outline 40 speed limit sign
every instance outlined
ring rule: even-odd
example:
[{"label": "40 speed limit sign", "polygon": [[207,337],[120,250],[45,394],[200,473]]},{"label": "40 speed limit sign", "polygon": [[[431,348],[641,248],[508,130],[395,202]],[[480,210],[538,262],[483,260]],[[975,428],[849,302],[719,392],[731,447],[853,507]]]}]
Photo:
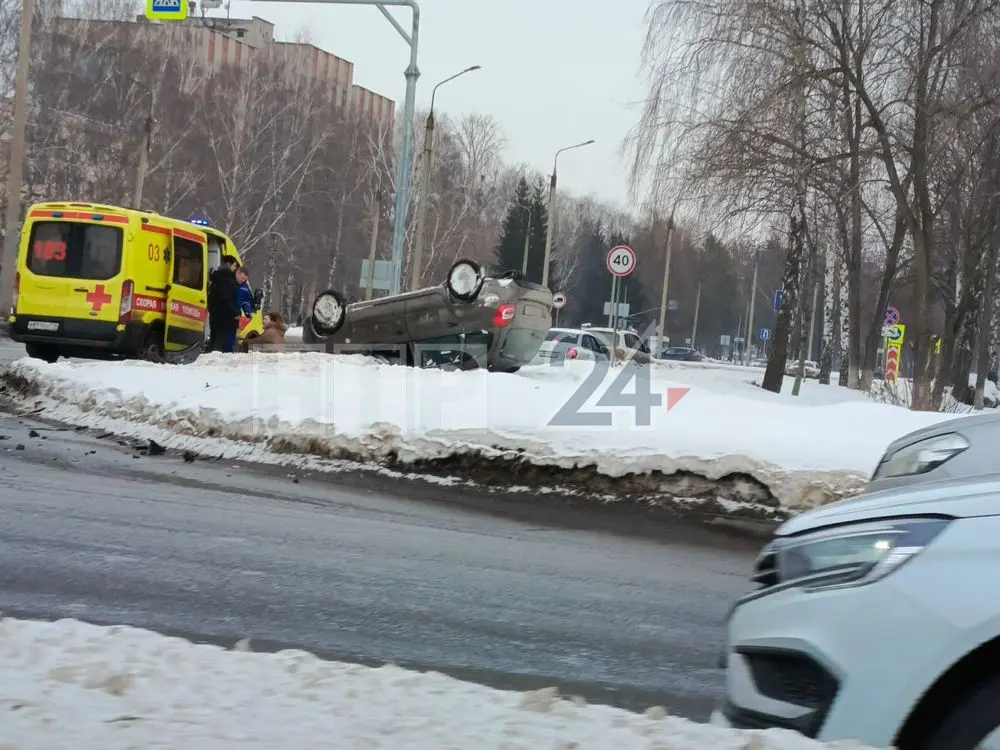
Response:
[{"label": "40 speed limit sign", "polygon": [[606,264],[609,271],[614,277],[626,277],[633,273],[636,263],[636,253],[631,247],[620,245],[611,249],[607,257]]}]

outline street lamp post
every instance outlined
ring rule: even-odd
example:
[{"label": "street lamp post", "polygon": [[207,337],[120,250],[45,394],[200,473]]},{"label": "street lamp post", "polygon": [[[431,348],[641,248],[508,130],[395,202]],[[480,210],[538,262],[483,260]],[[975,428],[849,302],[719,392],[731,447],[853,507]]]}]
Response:
[{"label": "street lamp post", "polygon": [[11,310],[13,299],[13,287],[20,233],[21,195],[26,150],[27,98],[32,30],[35,5],[34,0],[23,0],[21,13],[19,43],[15,82],[13,122],[9,155],[9,172],[7,186],[7,201],[2,265],[0,265],[0,307],[4,321]]},{"label": "street lamp post", "polygon": [[530,205],[520,204],[516,204],[521,208],[527,212],[527,223],[522,258],[522,276],[527,277],[528,262],[530,246],[530,236],[532,221],[532,213]]},{"label": "street lamp post", "polygon": [[550,187],[548,205],[548,219],[543,267],[542,286],[547,286],[549,278],[552,240],[553,235],[554,219],[556,208],[557,163],[559,155],[563,152],[593,144],[596,141],[592,139],[587,141],[560,149],[555,154],[550,182]]},{"label": "street lamp post", "polygon": [[430,110],[426,119],[421,169],[421,179],[418,196],[416,234],[411,262],[410,285],[411,290],[418,288],[422,267],[422,261],[425,223],[432,179],[433,144],[435,123],[434,118],[434,105],[437,88],[466,74],[481,69],[478,64],[467,68],[437,83],[433,88],[430,106]]},{"label": "street lamp post", "polygon": [[[394,226],[392,248],[392,263],[394,272],[392,294],[398,293],[402,285],[402,264],[413,157],[413,124],[415,105],[416,82],[420,75],[417,60],[419,32],[420,9],[416,0],[251,0],[255,2],[340,4],[351,5],[367,5],[376,7],[410,47],[410,62],[404,73],[406,80],[403,117],[403,136],[394,201]],[[412,30],[408,33],[385,6],[404,6],[412,9]]]}]

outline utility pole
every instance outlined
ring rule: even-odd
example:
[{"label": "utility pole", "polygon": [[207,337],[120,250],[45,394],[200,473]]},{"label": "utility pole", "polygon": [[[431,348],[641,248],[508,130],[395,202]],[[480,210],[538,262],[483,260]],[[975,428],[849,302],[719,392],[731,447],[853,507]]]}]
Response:
[{"label": "utility pole", "polygon": [[411,270],[409,287],[412,291],[419,287],[422,270],[423,251],[426,215],[431,191],[434,133],[435,124],[434,113],[434,104],[437,90],[440,86],[472,71],[479,70],[481,66],[472,66],[437,83],[432,90],[430,108],[425,124],[424,141],[420,172],[421,178],[417,208],[417,222],[413,253],[411,260]]},{"label": "utility pole", "polygon": [[697,285],[695,309],[691,341],[691,348],[697,348],[696,343],[697,331],[703,282],[700,278]]},{"label": "utility pole", "polygon": [[752,339],[752,335],[754,328],[755,302],[758,280],[758,275],[760,255],[759,247],[755,252],[750,295],[749,305],[746,319],[747,321],[745,345],[744,349],[747,359],[747,363],[749,363],[749,349]]},{"label": "utility pole", "polygon": [[530,235],[532,223],[532,213],[530,205],[520,205],[527,213],[527,227],[525,232],[525,236],[522,259],[522,275],[527,279],[527,274],[530,246]]},{"label": "utility pole", "polygon": [[34,0],[22,0],[18,54],[15,78],[14,106],[11,142],[9,156],[9,172],[7,186],[7,200],[3,257],[0,266],[0,307],[4,320],[12,311],[14,278],[16,269],[20,230],[21,198],[26,146],[26,128],[28,112],[27,90],[31,52],[31,39],[35,7]]},{"label": "utility pole", "polygon": [[659,322],[659,339],[658,348],[663,349],[664,340],[666,339],[666,319],[669,302],[668,297],[668,288],[672,254],[672,242],[675,225],[674,217],[676,212],[673,209],[667,223],[666,244],[666,255],[661,294]]},{"label": "utility pole", "polygon": [[149,93],[149,106],[144,129],[143,145],[140,151],[135,188],[132,205],[137,210],[141,210],[145,178],[148,168],[148,159],[151,148],[152,134],[154,123],[154,98],[151,90]]},{"label": "utility pole", "polygon": [[553,169],[550,179],[550,187],[548,199],[548,219],[541,285],[547,287],[550,273],[551,249],[552,245],[556,207],[557,163],[559,155],[563,152],[593,144],[596,141],[592,139],[585,142],[562,148],[557,151],[554,158]]},{"label": "utility pole", "polygon": [[374,292],[374,274],[380,222],[383,198],[383,190],[380,184],[372,198],[371,207],[371,215],[372,225],[369,256],[369,270],[365,293],[365,300],[371,300]]}]

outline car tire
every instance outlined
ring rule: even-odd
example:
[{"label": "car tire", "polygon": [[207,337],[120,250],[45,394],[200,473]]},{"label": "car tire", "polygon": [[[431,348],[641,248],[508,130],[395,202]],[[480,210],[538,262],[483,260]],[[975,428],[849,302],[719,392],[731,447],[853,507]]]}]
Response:
[{"label": "car tire", "polygon": [[146,334],[139,352],[139,359],[147,362],[162,363],[165,361],[163,342],[163,331],[156,329],[152,329]]},{"label": "car tire", "polygon": [[[445,285],[450,296],[455,299],[462,302],[472,302],[477,298],[481,291],[485,280],[485,276],[481,265],[475,261],[468,259],[460,259],[454,263],[448,272]],[[476,277],[473,288],[458,289],[453,282],[453,275],[465,268],[469,269]]]},{"label": "car tire", "polygon": [[26,353],[30,358],[39,359],[49,363],[54,363],[58,361],[60,354],[58,347],[53,344],[49,344],[34,342],[30,342],[25,345]]},{"label": "car tire", "polygon": [[913,747],[900,746],[900,750],[975,750],[993,731],[1000,731],[1000,678],[994,678],[973,689],[959,705],[929,735],[928,739]]},{"label": "car tire", "polygon": [[341,329],[346,320],[346,303],[344,297],[337,290],[329,289],[319,294],[314,301],[309,319],[314,333],[319,337],[326,338],[333,336]]}]

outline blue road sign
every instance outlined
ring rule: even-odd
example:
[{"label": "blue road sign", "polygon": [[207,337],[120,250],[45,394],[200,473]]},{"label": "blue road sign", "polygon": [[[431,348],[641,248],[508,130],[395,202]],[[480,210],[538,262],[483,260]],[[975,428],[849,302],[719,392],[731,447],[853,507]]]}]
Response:
[{"label": "blue road sign", "polygon": [[783,299],[783,290],[780,289],[776,290],[774,295],[773,310],[775,313],[780,311]]},{"label": "blue road sign", "polygon": [[897,308],[891,306],[887,308],[884,319],[884,326],[896,326],[900,321],[900,314]]},{"label": "blue road sign", "polygon": [[147,18],[152,20],[171,21],[181,21],[186,19],[188,15],[188,0],[147,0],[146,13]]},{"label": "blue road sign", "polygon": [[768,341],[771,337],[771,330],[766,328],[762,328],[759,333],[759,340],[764,341]]}]

